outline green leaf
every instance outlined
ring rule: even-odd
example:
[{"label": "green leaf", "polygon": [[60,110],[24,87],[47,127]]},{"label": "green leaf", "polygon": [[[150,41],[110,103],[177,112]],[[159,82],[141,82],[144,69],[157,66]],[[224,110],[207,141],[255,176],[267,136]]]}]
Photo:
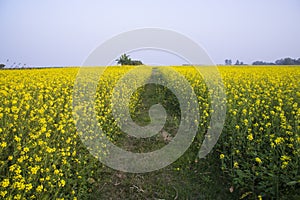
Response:
[{"label": "green leaf", "polygon": [[297,181],[291,181],[286,184],[289,186],[291,186],[296,184],[300,182]]}]

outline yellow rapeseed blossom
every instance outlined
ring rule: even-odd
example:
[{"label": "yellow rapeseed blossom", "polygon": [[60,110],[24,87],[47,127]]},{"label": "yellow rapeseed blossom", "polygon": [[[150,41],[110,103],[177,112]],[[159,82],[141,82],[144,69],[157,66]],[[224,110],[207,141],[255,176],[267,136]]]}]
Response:
[{"label": "yellow rapeseed blossom", "polygon": [[7,193],[7,191],[0,191],[0,195],[3,199],[6,195]]},{"label": "yellow rapeseed blossom", "polygon": [[260,195],[259,194],[257,198],[259,199],[257,200],[262,200],[262,196]]},{"label": "yellow rapeseed blossom", "polygon": [[5,188],[9,186],[10,182],[9,179],[5,179],[1,182],[1,186]]},{"label": "yellow rapeseed blossom", "polygon": [[248,140],[251,141],[253,140],[253,135],[251,134],[250,133],[247,137]]},{"label": "yellow rapeseed blossom", "polygon": [[255,161],[260,164],[261,162],[262,164],[262,160],[258,157],[257,158],[256,156]]},{"label": "yellow rapeseed blossom", "polygon": [[6,142],[2,142],[0,146],[3,148],[4,148],[8,145],[7,144]]},{"label": "yellow rapeseed blossom", "polygon": [[234,168],[239,168],[239,166],[238,162],[235,161],[234,164]]},{"label": "yellow rapeseed blossom", "polygon": [[278,145],[279,145],[283,143],[284,142],[284,138],[282,137],[278,137],[273,141]]},{"label": "yellow rapeseed blossom", "polygon": [[39,185],[36,189],[36,192],[40,193],[40,191],[41,193],[43,189],[43,185]]},{"label": "yellow rapeseed blossom", "polygon": [[61,187],[64,187],[66,183],[65,180],[60,180],[58,184],[60,188]]}]

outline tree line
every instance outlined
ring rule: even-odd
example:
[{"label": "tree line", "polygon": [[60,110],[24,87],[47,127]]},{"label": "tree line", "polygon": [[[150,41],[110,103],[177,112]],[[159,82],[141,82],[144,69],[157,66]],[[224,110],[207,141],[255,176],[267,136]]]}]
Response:
[{"label": "tree line", "polygon": [[272,62],[256,61],[251,64],[254,65],[300,65],[300,58],[296,59],[291,58],[287,57],[289,58],[285,58],[277,60],[274,63]]},{"label": "tree line", "polygon": [[[289,57],[285,58],[279,59],[274,62],[256,61],[251,64],[253,65],[300,65],[300,58],[296,59],[290,58]],[[143,65],[142,61],[138,60],[132,60],[127,54],[123,54],[117,59],[116,60],[117,64],[124,65]],[[230,59],[226,59],[225,61],[225,65],[247,65],[243,62],[238,60],[233,64],[232,60]],[[4,68],[6,65],[0,63],[0,69]],[[24,64],[23,68],[27,65],[25,64]],[[22,64],[20,63],[17,68]],[[13,65],[10,67],[13,68]],[[15,66],[15,63],[14,64]]]},{"label": "tree line", "polygon": [[[290,58],[289,57],[285,58],[279,59],[274,62],[258,61],[253,62],[252,65],[300,65],[300,58],[296,59]],[[232,60],[230,59],[226,59],[225,61],[225,65],[246,65],[244,63],[238,60],[233,64]]]}]

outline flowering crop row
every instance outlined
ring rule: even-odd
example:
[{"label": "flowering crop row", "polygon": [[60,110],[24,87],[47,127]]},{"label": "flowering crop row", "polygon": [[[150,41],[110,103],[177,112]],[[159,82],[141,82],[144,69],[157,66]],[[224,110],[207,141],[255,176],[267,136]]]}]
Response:
[{"label": "flowering crop row", "polygon": [[[300,110],[299,106],[300,102],[300,67],[230,67],[228,66],[219,68],[225,86],[227,106],[226,122],[221,136],[215,149],[219,152],[222,170],[232,177],[233,185],[240,189],[243,193],[243,197],[252,195],[261,198],[280,197],[297,188],[300,183],[300,170],[299,166],[300,160]],[[199,78],[194,68],[182,68],[174,68],[187,77],[196,92],[204,89],[202,83],[199,84]],[[203,92],[198,92],[199,100],[200,104]],[[207,115],[204,110],[203,117]]]},{"label": "flowering crop row", "polygon": [[[73,97],[77,95],[86,95],[84,90],[78,90],[79,93],[73,94],[73,88],[79,68],[63,68],[58,69],[14,70],[6,70],[0,71],[0,193],[0,198],[15,199],[84,199],[89,190],[90,186],[89,182],[95,178],[96,170],[101,170],[101,166],[98,160],[93,157],[87,150],[80,137],[82,133],[79,133],[76,129],[74,118],[79,107],[72,108]],[[96,105],[96,111],[99,113],[98,118],[100,124],[106,123],[105,129],[106,129],[109,137],[113,137],[114,130],[113,129],[115,121],[108,117],[112,110],[107,106],[110,95],[115,84],[131,67],[124,67],[122,68],[116,67],[106,70],[101,78],[97,88]],[[83,73],[82,79],[77,82],[86,83],[91,77],[87,73]]]}]

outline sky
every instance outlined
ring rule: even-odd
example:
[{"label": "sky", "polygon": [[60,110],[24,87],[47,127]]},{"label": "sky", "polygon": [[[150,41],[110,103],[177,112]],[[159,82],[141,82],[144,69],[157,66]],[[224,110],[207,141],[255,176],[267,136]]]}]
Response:
[{"label": "sky", "polygon": [[[251,63],[256,60],[271,61],[286,57],[300,58],[300,28],[299,24],[300,16],[300,0],[191,0],[187,1],[177,0],[108,0],[104,1],[98,0],[41,0],[0,0],[0,24],[1,28],[0,37],[0,62],[10,66],[14,63],[29,66],[80,66],[97,47],[114,36],[124,32],[142,28],[160,28],[174,31],[186,36],[202,47],[215,64],[223,64],[225,59],[239,60],[245,63]],[[141,59],[145,64],[170,65],[180,65],[184,63],[182,59],[166,52],[148,51],[133,52],[129,55],[134,59]]]}]

